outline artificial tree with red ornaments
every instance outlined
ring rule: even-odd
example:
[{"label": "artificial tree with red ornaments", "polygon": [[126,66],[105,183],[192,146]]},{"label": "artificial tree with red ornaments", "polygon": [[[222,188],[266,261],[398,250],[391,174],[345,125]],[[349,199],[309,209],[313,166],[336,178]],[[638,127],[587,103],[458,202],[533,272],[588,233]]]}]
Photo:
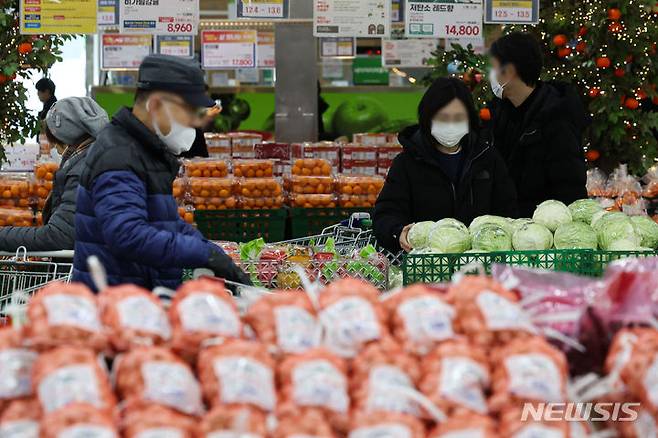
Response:
[{"label": "artificial tree with red ornaments", "polygon": [[35,136],[39,130],[39,125],[34,111],[30,111],[26,106],[28,97],[26,89],[21,80],[44,74],[56,61],[60,61],[60,48],[64,41],[72,36],[42,35],[21,35],[19,25],[19,0],[0,0],[0,161],[4,159],[4,146],[14,143],[20,143]]},{"label": "artificial tree with red ornaments", "polygon": [[[585,143],[587,160],[609,169],[620,162],[626,162],[633,171],[640,173],[658,157],[658,141],[655,134],[658,129],[658,90],[658,56],[656,49],[658,38],[658,2],[654,0],[541,0],[540,23],[535,26],[508,25],[503,27],[502,32],[526,31],[536,35],[545,52],[543,80],[557,80],[572,83],[578,88],[594,121],[587,131]],[[483,108],[492,97],[486,78],[488,68],[486,56],[477,54],[467,47],[453,46],[453,50],[438,49],[434,62],[435,68],[430,78],[448,74],[459,76],[471,86],[479,106]]]}]

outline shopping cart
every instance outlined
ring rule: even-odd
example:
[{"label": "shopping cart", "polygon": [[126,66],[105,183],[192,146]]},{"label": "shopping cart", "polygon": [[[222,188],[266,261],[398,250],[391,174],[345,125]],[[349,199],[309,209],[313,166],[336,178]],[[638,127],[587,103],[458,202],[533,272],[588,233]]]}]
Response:
[{"label": "shopping cart", "polygon": [[21,247],[15,253],[5,252],[0,252],[0,326],[4,317],[8,316],[4,313],[9,306],[25,305],[30,296],[47,284],[53,281],[70,282],[73,266],[73,251],[35,252],[28,252],[25,247]]}]

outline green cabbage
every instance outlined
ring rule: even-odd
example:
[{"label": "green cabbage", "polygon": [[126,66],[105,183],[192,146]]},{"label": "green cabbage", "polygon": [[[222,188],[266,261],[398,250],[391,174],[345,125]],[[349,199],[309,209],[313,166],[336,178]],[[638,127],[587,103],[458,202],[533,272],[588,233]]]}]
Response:
[{"label": "green cabbage", "polygon": [[449,226],[457,227],[457,228],[461,229],[466,232],[468,232],[468,228],[460,221],[456,219],[450,218],[444,218],[435,223],[436,227]]},{"label": "green cabbage", "polygon": [[531,222],[523,225],[513,234],[512,241],[514,249],[519,251],[532,250],[546,250],[551,248],[553,244],[553,235],[544,225]]},{"label": "green cabbage", "polygon": [[598,242],[597,237],[597,233],[587,224],[583,222],[572,222],[566,224],[560,225],[556,231],[554,237],[555,247],[558,249],[591,249],[596,250]]},{"label": "green cabbage", "polygon": [[596,225],[600,219],[601,219],[610,212],[603,210],[600,211],[596,212],[592,217],[590,224],[591,227],[597,231],[597,229]]},{"label": "green cabbage", "polygon": [[540,204],[536,209],[533,215],[533,220],[537,223],[544,225],[553,233],[561,224],[572,222],[572,216],[567,206],[560,201],[548,200]]},{"label": "green cabbage", "polygon": [[604,214],[600,215],[597,213],[593,218],[591,227],[598,233],[600,232],[603,227],[612,222],[621,219],[621,220],[629,218],[625,213],[621,212],[604,212]]},{"label": "green cabbage", "polygon": [[630,218],[622,213],[620,215],[612,213],[605,216],[595,224],[599,227],[598,236],[598,242],[601,249],[608,250],[634,250],[641,246],[641,238],[636,232],[633,223]]},{"label": "green cabbage", "polygon": [[583,199],[572,202],[568,207],[571,213],[573,221],[579,221],[587,224],[591,224],[593,215],[598,212],[603,210],[598,202],[592,199]]},{"label": "green cabbage", "polygon": [[513,231],[512,226],[512,221],[509,219],[503,217],[491,215],[484,215],[478,217],[473,220],[469,227],[469,230],[472,236],[481,226],[488,224],[494,224],[504,229],[507,233],[512,234]]},{"label": "green cabbage", "polygon": [[510,251],[512,248],[512,240],[510,234],[498,225],[489,223],[490,224],[484,224],[477,228],[472,237],[472,248],[483,252],[494,251]]},{"label": "green cabbage", "polygon": [[635,241],[628,239],[620,239],[612,242],[607,249],[611,251],[635,251],[642,250],[635,243]]},{"label": "green cabbage", "polygon": [[428,246],[438,253],[461,253],[471,248],[471,240],[470,235],[465,227],[462,228],[457,225],[444,225],[442,226],[435,226],[430,233],[428,237]]},{"label": "green cabbage", "polygon": [[513,232],[517,231],[525,225],[527,224],[534,223],[533,219],[527,218],[518,218],[520,219],[516,219],[512,220],[511,224],[511,228]]},{"label": "green cabbage", "polygon": [[435,222],[431,221],[425,221],[414,224],[408,232],[407,239],[412,248],[416,249],[420,248],[424,248],[428,246],[428,236],[433,227],[435,226]]},{"label": "green cabbage", "polygon": [[647,216],[633,216],[630,218],[635,228],[636,232],[641,238],[641,246],[654,249],[658,247],[658,224],[649,217]]}]

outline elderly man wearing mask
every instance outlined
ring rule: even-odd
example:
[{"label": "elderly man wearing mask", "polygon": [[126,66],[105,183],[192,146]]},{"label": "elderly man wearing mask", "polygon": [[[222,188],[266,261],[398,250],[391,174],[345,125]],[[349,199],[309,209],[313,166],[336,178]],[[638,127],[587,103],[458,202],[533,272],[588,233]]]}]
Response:
[{"label": "elderly man wearing mask", "polygon": [[52,191],[46,202],[43,212],[43,227],[0,227],[0,251],[14,251],[19,247],[23,246],[32,251],[70,250],[74,248],[74,219],[76,207],[76,199],[80,176],[84,165],[84,160],[97,135],[108,124],[108,115],[95,101],[87,97],[70,97],[56,102],[45,116],[44,127],[49,143],[54,146],[62,157],[60,168],[55,175]]},{"label": "elderly man wearing mask", "polygon": [[203,73],[197,64],[192,61],[164,55],[153,55],[145,58],[139,69],[134,108],[122,108],[99,137],[88,157],[81,179],[76,216],[76,236],[73,280],[82,282],[94,288],[87,262],[88,256],[97,255],[106,270],[109,285],[131,283],[148,288],[159,286],[175,288],[181,283],[183,268],[207,268],[227,280],[249,284],[249,279],[220,248],[207,240],[195,229],[180,219],[172,192],[172,183],[179,170],[178,156],[190,149],[195,139],[196,131],[207,109],[216,103],[207,96]]}]

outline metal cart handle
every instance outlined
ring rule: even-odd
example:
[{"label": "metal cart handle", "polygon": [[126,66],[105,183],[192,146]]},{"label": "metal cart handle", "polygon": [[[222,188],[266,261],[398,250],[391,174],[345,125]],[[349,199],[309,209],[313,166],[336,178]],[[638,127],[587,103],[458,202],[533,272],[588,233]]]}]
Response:
[{"label": "metal cart handle", "polygon": [[74,250],[46,251],[28,251],[26,247],[22,246],[13,252],[0,251],[0,257],[12,257],[18,261],[26,261],[30,257],[47,258],[51,258],[74,259]]}]

